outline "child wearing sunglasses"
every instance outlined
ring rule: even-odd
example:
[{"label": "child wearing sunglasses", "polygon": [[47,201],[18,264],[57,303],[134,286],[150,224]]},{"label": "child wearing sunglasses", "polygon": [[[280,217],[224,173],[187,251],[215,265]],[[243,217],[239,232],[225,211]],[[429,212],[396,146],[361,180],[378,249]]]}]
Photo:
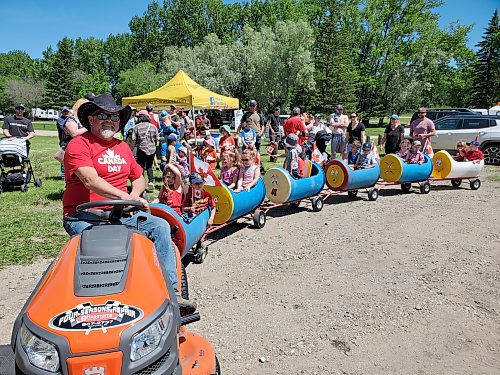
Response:
[{"label": "child wearing sunglasses", "polygon": [[240,170],[238,180],[238,186],[235,192],[239,192],[243,190],[250,191],[251,188],[257,184],[260,177],[260,170],[259,166],[255,164],[256,157],[254,152],[247,149],[243,151],[241,159],[243,166]]},{"label": "child wearing sunglasses", "polygon": [[466,142],[462,141],[458,141],[456,145],[457,154],[456,155],[454,158],[454,160],[459,161],[465,161],[467,149]]}]

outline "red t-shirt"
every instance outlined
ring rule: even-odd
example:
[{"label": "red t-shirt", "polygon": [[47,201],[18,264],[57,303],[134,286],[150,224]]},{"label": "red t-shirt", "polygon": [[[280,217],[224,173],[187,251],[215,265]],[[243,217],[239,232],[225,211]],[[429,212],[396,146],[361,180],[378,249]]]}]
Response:
[{"label": "red t-shirt", "polygon": [[127,191],[127,183],[129,179],[134,180],[142,176],[143,170],[137,163],[127,143],[114,139],[110,141],[105,141],[92,135],[90,131],[73,139],[67,146],[64,161],[66,189],[63,195],[63,215],[75,212],[78,205],[86,202],[102,200],[109,200],[109,198],[103,197],[88,189],[84,185],[75,173],[76,170],[81,167],[91,167],[95,168],[99,176],[115,187],[125,192]]},{"label": "red t-shirt", "polygon": [[203,150],[203,154],[202,155],[204,161],[209,164],[212,170],[214,170],[216,169],[217,161],[217,154],[214,148],[211,152],[208,148],[207,148]]},{"label": "red t-shirt", "polygon": [[231,136],[223,137],[225,136],[221,137],[219,143],[220,155],[222,158],[222,154],[226,151],[230,151],[234,152],[235,150],[235,145],[234,138]]},{"label": "red t-shirt", "polygon": [[158,129],[160,128],[159,119],[159,117],[153,113],[149,113],[150,120],[151,124],[152,124]]},{"label": "red t-shirt", "polygon": [[162,187],[159,194],[159,199],[160,203],[165,204],[172,208],[177,213],[182,216],[182,194],[176,190],[172,190],[168,191],[163,187]]},{"label": "red t-shirt", "polygon": [[[290,134],[294,134],[298,135],[298,134],[306,131],[306,128],[299,116],[295,116],[286,120],[283,126],[285,136],[288,136]],[[303,137],[299,135],[298,145],[302,145],[304,141]]]},{"label": "red t-shirt", "polygon": [[199,198],[195,196],[194,197],[195,193],[194,189],[190,186],[187,193],[184,198],[182,203],[182,207],[191,207],[195,208],[196,212],[197,213],[202,211],[208,207],[215,208],[215,203],[210,193],[206,192],[205,190],[201,190]]},{"label": "red t-shirt", "polygon": [[472,161],[476,160],[480,160],[484,159],[484,155],[482,151],[480,150],[476,150],[474,151],[467,151],[465,156],[467,160]]}]

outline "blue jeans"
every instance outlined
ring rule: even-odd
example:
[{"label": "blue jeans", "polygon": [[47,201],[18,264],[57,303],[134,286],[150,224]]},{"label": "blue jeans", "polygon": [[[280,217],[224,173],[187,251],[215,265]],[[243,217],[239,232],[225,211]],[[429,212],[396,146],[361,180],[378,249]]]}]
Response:
[{"label": "blue jeans", "polygon": [[[137,217],[142,216],[147,217],[146,221],[140,223],[140,231],[154,242],[156,250],[171,282],[173,288],[176,294],[180,295],[178,286],[178,282],[176,268],[176,257],[172,246],[170,226],[167,221],[146,212],[138,211],[131,216],[122,218],[121,223],[127,228],[137,230]],[[85,220],[97,219],[96,215],[89,212],[80,212],[68,214],[69,217],[77,218],[81,221],[64,221],[63,225],[68,234],[73,235],[79,234],[85,230],[90,228],[95,225],[102,225],[103,223],[88,221]]]}]

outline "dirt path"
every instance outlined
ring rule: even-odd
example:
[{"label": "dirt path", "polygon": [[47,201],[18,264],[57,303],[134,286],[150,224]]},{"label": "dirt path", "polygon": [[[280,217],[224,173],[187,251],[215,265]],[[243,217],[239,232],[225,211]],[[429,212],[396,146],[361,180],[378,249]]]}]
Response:
[{"label": "dirt path", "polygon": [[[414,187],[413,194],[402,195],[396,190],[383,190],[378,202],[367,202],[365,193],[353,202],[343,195],[330,198],[321,212],[315,213],[303,208],[278,210],[271,212],[264,230],[255,230],[242,224],[232,228],[231,233],[209,246],[210,252],[205,264],[188,266],[191,296],[197,298],[202,321],[189,327],[208,338],[216,348],[224,374],[500,374],[500,183],[483,179],[481,190],[453,189],[446,183],[434,187],[429,195],[421,195]],[[0,270],[0,313],[0,344],[8,344],[13,319],[48,263],[43,261],[28,267],[10,267]]]}]

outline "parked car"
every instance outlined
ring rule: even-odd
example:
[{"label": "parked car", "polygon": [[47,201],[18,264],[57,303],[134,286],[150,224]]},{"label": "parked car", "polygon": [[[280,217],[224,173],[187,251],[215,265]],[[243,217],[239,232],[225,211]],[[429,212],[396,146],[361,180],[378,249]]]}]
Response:
[{"label": "parked car", "polygon": [[[495,115],[465,114],[456,115],[444,117],[435,121],[436,132],[437,136],[432,138],[432,146],[434,150],[447,150],[453,154],[455,153],[455,147],[457,142],[463,140],[469,142],[479,135],[480,147],[485,156],[485,163],[490,164],[500,165],[500,116]],[[409,128],[405,128],[405,138],[411,139],[409,132]]]},{"label": "parked car", "polygon": [[[478,113],[470,109],[466,108],[452,108],[442,109],[438,108],[436,109],[432,108],[432,109],[428,108],[427,111],[426,117],[434,121],[447,116],[460,115],[465,115],[469,114],[473,115],[477,115]],[[411,124],[414,120],[418,118],[418,112],[415,112],[412,116],[409,124]]]}]

